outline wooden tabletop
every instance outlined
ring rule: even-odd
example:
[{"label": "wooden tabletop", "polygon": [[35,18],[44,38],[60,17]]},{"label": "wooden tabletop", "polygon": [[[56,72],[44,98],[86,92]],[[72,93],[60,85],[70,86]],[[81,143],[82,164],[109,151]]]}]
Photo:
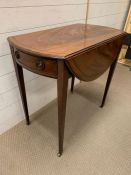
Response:
[{"label": "wooden tabletop", "polygon": [[72,24],[74,25],[70,25],[62,27],[35,32],[11,37],[8,38],[10,44],[11,44],[24,51],[32,54],[36,54],[40,56],[53,58],[66,59],[77,54],[92,48],[97,47],[97,46],[121,36],[125,34],[124,32],[119,30],[107,27],[100,26],[87,24],[88,25],[82,24]]}]

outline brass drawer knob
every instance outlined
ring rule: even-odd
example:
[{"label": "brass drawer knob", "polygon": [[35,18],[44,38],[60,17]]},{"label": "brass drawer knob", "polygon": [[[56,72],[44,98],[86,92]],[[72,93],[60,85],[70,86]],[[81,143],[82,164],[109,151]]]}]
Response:
[{"label": "brass drawer knob", "polygon": [[15,55],[18,60],[20,57],[20,55],[18,51],[15,51]]},{"label": "brass drawer knob", "polygon": [[43,61],[38,61],[40,62],[36,62],[36,66],[38,70],[43,70],[45,67],[45,65]]}]

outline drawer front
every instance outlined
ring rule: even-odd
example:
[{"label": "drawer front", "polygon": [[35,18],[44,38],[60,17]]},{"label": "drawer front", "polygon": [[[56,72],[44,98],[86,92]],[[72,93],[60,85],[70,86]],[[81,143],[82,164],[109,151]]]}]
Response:
[{"label": "drawer front", "polygon": [[15,51],[15,54],[16,62],[26,69],[27,69],[35,73],[46,76],[54,78],[57,78],[57,60],[53,60],[40,57],[30,55],[26,53],[19,51]]}]

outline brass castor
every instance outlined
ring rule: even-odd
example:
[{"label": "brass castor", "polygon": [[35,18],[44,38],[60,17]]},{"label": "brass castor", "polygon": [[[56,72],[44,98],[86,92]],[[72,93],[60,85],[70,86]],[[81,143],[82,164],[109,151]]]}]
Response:
[{"label": "brass castor", "polygon": [[61,157],[62,154],[61,153],[57,153],[57,156],[60,157]]}]

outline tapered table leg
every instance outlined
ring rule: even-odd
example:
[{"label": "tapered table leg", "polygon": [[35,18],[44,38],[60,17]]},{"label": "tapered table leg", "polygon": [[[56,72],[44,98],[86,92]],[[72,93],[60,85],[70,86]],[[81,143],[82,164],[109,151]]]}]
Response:
[{"label": "tapered table leg", "polygon": [[63,151],[63,147],[64,133],[65,120],[66,110],[66,104],[67,96],[68,80],[68,72],[66,67],[64,63],[64,61],[58,61],[58,75],[57,84],[58,100],[58,128],[59,144],[59,149],[58,156],[61,156]]},{"label": "tapered table leg", "polygon": [[74,86],[75,76],[72,76],[71,85],[71,91],[73,94]]},{"label": "tapered table leg", "polygon": [[117,58],[112,64],[110,67],[110,68],[107,80],[105,88],[103,97],[102,102],[100,106],[102,108],[104,106],[107,95],[110,85],[114,72],[117,62]]},{"label": "tapered table leg", "polygon": [[11,46],[11,51],[13,59],[15,70],[18,83],[20,93],[22,101],[24,111],[26,120],[26,124],[29,125],[30,123],[28,110],[27,101],[25,87],[23,72],[23,70],[21,66],[17,64],[16,60],[15,62],[15,57],[14,50]]}]

